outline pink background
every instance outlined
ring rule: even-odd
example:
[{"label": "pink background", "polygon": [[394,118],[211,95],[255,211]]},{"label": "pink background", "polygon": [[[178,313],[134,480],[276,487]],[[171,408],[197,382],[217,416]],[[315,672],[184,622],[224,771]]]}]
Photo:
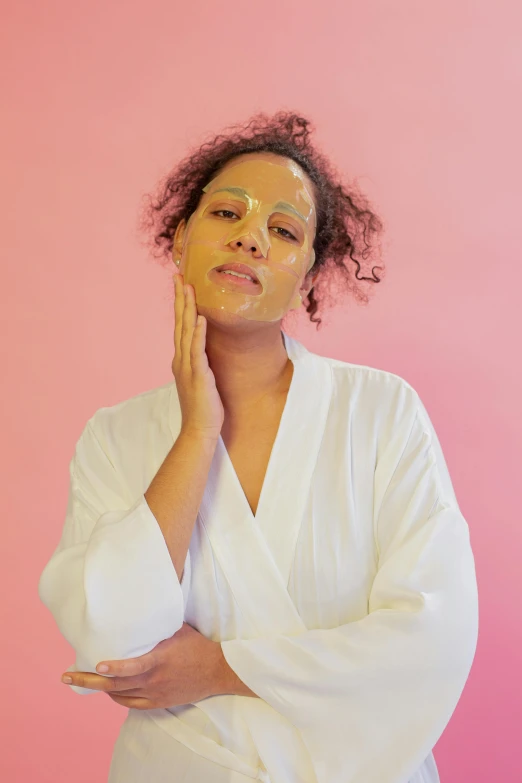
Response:
[{"label": "pink background", "polygon": [[74,658],[37,595],[38,578],[61,534],[68,486],[68,464],[82,428],[95,410],[171,380],[172,304],[169,274],[149,260],[137,241],[135,223],[141,195],[202,136],[260,110],[297,109],[317,123],[316,141],[347,177],[357,176],[386,222],[385,250],[388,273],[369,307],[356,307],[348,297],[325,316],[325,327],[318,332],[302,317],[294,334],[315,352],[396,372],[418,389],[439,434],[462,510],[469,522],[479,578],[481,631],[477,655],[464,695],[434,751],[443,783],[520,782],[521,677],[520,460],[521,453],[520,282],[522,12],[519,3],[498,2],[302,2],[275,0],[251,3],[137,1],[127,2],[16,2],[3,12],[1,91],[7,111],[0,125],[6,167],[2,176],[2,364],[8,368],[1,409],[2,453],[2,688],[0,778],[6,781],[91,783],[106,780],[112,746],[126,711],[104,696],[79,697],[59,681]]}]

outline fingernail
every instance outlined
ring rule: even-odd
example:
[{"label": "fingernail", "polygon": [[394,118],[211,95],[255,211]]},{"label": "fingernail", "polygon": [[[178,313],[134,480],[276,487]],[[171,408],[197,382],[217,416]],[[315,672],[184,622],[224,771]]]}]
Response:
[{"label": "fingernail", "polygon": [[62,682],[66,684],[70,684],[72,683],[72,679],[71,677],[67,675],[63,675],[62,678]]},{"label": "fingernail", "polygon": [[109,670],[109,666],[104,664],[101,664],[97,666],[97,671],[100,672],[108,672]]}]

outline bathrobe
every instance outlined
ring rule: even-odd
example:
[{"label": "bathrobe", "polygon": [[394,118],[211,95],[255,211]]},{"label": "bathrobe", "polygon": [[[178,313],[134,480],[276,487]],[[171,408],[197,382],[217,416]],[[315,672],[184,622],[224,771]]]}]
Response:
[{"label": "bathrobe", "polygon": [[40,577],[39,594],[76,654],[71,670],[94,671],[98,661],[140,656],[177,632],[185,621],[221,646],[228,664],[260,698],[230,694],[210,697],[192,704],[129,713],[117,741],[110,772],[110,783],[261,780],[267,783],[437,783],[439,778],[432,750],[455,710],[472,666],[478,635],[478,594],[469,527],[459,507],[439,440],[419,394],[406,380],[391,372],[315,354],[283,331],[284,346],[295,369],[254,517],[220,435],[192,535],[180,585],[162,533],[143,496],[181,430],[181,411],[174,381],[95,412],[83,428],[70,463],[70,486],[62,538]]}]

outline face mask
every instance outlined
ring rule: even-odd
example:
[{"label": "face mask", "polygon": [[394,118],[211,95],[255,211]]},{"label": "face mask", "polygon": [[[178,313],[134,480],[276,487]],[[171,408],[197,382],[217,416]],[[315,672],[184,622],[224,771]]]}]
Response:
[{"label": "face mask", "polygon": [[[312,245],[315,234],[315,204],[297,165],[280,165],[257,159],[235,164],[221,172],[203,188],[203,195],[197,208],[188,221],[183,239],[179,269],[184,277],[184,282],[193,286],[197,305],[232,313],[249,320],[278,321],[290,310],[299,309],[302,303],[299,291],[305,276],[314,263],[315,255]],[[228,262],[246,265],[246,273],[254,276],[255,283],[215,270]]]}]

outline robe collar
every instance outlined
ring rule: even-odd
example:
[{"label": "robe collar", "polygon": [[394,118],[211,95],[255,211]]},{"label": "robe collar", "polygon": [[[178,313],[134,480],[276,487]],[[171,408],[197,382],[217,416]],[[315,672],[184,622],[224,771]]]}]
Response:
[{"label": "robe collar", "polygon": [[[324,357],[311,353],[298,341],[283,332],[285,347],[294,368],[285,406],[270,457],[256,513],[253,515],[221,436],[217,443],[198,515],[198,521],[204,527],[213,550],[246,621],[242,636],[246,638],[266,634],[300,632],[306,629],[288,593],[288,587],[297,539],[310,495],[313,474],[325,428],[332,395],[332,377],[330,365]],[[179,411],[171,411],[177,420],[179,433]],[[176,423],[170,419],[173,432]]]}]

